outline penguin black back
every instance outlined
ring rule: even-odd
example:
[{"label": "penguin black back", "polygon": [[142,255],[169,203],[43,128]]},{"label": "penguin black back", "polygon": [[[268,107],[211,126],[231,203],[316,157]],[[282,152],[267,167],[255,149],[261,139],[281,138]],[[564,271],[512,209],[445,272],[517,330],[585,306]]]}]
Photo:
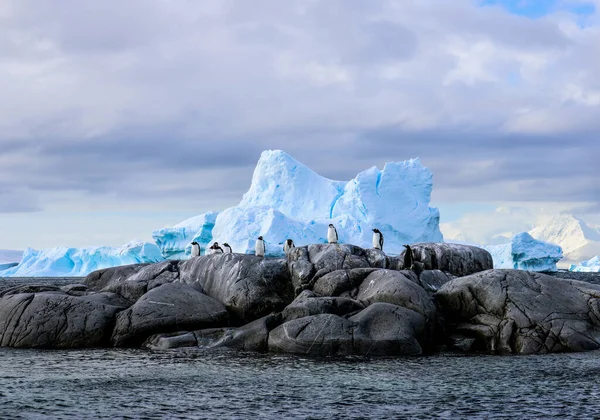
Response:
[{"label": "penguin black back", "polygon": [[410,246],[408,245],[403,245],[406,249],[404,255],[404,269],[411,269],[412,266],[414,261],[414,257],[413,252]]}]

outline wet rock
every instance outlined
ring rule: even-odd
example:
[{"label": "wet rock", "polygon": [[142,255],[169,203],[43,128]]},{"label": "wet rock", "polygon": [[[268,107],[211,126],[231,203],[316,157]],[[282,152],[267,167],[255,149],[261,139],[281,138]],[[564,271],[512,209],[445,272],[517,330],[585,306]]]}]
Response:
[{"label": "wet rock", "polygon": [[431,349],[430,337],[427,333],[426,322],[423,316],[411,310],[387,303],[374,303],[358,314],[348,319],[357,324],[354,333],[354,350],[357,355],[388,356],[400,355],[415,356],[423,354],[423,349]]},{"label": "wet rock", "polygon": [[268,351],[320,356],[335,355],[347,355],[354,354],[353,341],[354,322],[332,314],[321,314],[297,319],[284,323],[270,332],[268,340]]},{"label": "wet rock", "polygon": [[453,280],[442,286],[435,296],[446,320],[450,335],[475,339],[471,349],[493,353],[513,353],[524,354],[592,350],[600,348],[600,286],[577,281],[565,280],[542,274],[517,270],[490,270]]},{"label": "wet rock", "polygon": [[223,303],[229,311],[245,322],[249,322],[274,312],[279,312],[293,300],[294,295],[286,260],[257,257],[253,255],[237,254],[218,254],[194,258],[180,264],[180,281],[187,284],[200,285],[206,294]]},{"label": "wet rock", "polygon": [[151,290],[143,296],[130,308],[118,314],[112,338],[114,346],[136,346],[140,344],[153,334],[174,332],[183,330],[188,331],[196,329],[222,326],[228,324],[229,317],[225,308],[221,303],[189,286],[181,284],[165,284]]},{"label": "wet rock", "polygon": [[69,348],[96,347],[106,345],[114,322],[114,318],[119,308],[87,301],[58,291],[36,293],[7,294],[0,299],[0,346],[28,348]]}]

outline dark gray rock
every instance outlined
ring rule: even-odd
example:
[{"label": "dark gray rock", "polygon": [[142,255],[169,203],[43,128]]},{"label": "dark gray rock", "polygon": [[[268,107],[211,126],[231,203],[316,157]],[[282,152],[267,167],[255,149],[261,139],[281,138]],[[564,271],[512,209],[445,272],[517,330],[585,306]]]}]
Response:
[{"label": "dark gray rock", "polygon": [[51,292],[11,294],[6,295],[0,298],[0,346],[28,348],[69,348],[96,347],[106,345],[114,322],[115,315],[119,309],[113,306],[103,305],[88,301],[56,291]]},{"label": "dark gray rock", "polygon": [[88,286],[90,290],[116,293],[132,302],[134,302],[147,292],[161,285],[171,283],[179,279],[178,261],[164,261],[153,264],[142,264],[114,267],[107,269],[95,271],[86,277],[83,283]]},{"label": "dark gray rock", "polygon": [[419,276],[419,283],[426,291],[433,292],[437,291],[441,287],[448,282],[452,280],[457,277],[447,274],[439,270],[424,270]]},{"label": "dark gray rock", "polygon": [[98,304],[113,306],[117,307],[121,309],[125,309],[131,306],[133,302],[115,293],[109,292],[100,292],[98,293],[93,293],[80,296],[80,299]]},{"label": "dark gray rock", "polygon": [[287,255],[291,277],[295,290],[310,288],[323,277],[333,272],[341,270],[353,271],[357,269],[389,268],[394,260],[381,251],[374,249],[364,249],[357,246],[345,244],[314,244],[295,248]]},{"label": "dark gray rock", "polygon": [[229,311],[245,322],[249,322],[274,312],[279,312],[293,300],[294,294],[287,266],[286,260],[257,257],[253,255],[237,254],[219,254],[198,257],[179,264],[180,276],[180,281],[187,284],[199,285],[205,290],[206,294],[224,303]]},{"label": "dark gray rock", "polygon": [[359,289],[357,299],[367,305],[377,302],[384,302],[407,308],[416,312],[425,317],[427,321],[431,321],[435,318],[436,310],[434,302],[424,288],[419,285],[419,281],[414,273],[409,271],[378,270],[367,277],[362,283]]},{"label": "dark gray rock", "polygon": [[446,320],[449,336],[473,338],[472,349],[492,353],[515,353],[524,354],[588,350],[600,348],[600,286],[582,282],[556,278],[542,274],[517,270],[491,270],[459,278],[445,284],[435,295]]},{"label": "dark gray rock", "polygon": [[0,291],[0,297],[1,297],[26,293],[56,292],[60,294],[64,294],[60,288],[61,287],[56,286],[40,284],[28,284],[24,285],[20,285],[16,286]]},{"label": "dark gray rock", "polygon": [[167,333],[184,330],[188,331],[196,329],[223,326],[228,324],[228,314],[225,308],[221,303],[189,286],[181,284],[165,284],[151,290],[143,296],[130,308],[118,314],[112,338],[114,346],[138,346],[151,335],[159,333]]},{"label": "dark gray rock", "polygon": [[348,319],[332,314],[313,315],[288,321],[272,330],[269,335],[268,345],[269,351],[321,356],[358,355],[388,356],[395,355],[421,355],[425,349],[429,349],[431,340],[424,317],[413,311],[386,303],[375,303],[364,310]]},{"label": "dark gray rock", "polygon": [[[449,243],[419,243],[411,245],[416,262],[422,263],[422,270],[440,270],[458,277],[465,276],[493,268],[493,261],[490,253],[484,249],[473,246]],[[398,257],[401,262],[404,256],[404,252]]]},{"label": "dark gray rock", "polygon": [[197,339],[193,332],[177,332],[173,333],[163,333],[150,336],[146,341],[143,346],[152,350],[166,350],[175,348],[190,347],[197,347]]},{"label": "dark gray rock", "polygon": [[203,348],[226,348],[244,351],[266,352],[268,349],[268,340],[269,332],[282,323],[281,314],[272,314],[254,321],[238,328],[203,330],[194,332],[199,346]]},{"label": "dark gray rock", "polygon": [[315,297],[313,292],[305,291],[300,295],[289,305],[283,310],[282,315],[285,322],[295,319],[318,314],[326,314],[345,315],[360,311],[364,309],[364,305],[352,299],[339,297]]},{"label": "dark gray rock", "polygon": [[354,332],[354,350],[356,354],[378,356],[387,356],[400,355],[415,356],[423,354],[423,349],[431,348],[430,336],[427,332],[426,323],[423,316],[411,310],[387,303],[374,303],[358,314],[348,319],[358,324]]},{"label": "dark gray rock", "polygon": [[354,354],[353,341],[354,322],[332,314],[321,314],[297,319],[284,323],[270,332],[268,340],[268,349],[272,352],[292,353],[318,356],[337,355],[347,355]]},{"label": "dark gray rock", "polygon": [[360,269],[342,270],[337,270],[329,273],[320,278],[314,283],[313,290],[316,293],[321,296],[340,296],[342,293],[357,289],[366,277],[377,270],[377,268],[358,268]]},{"label": "dark gray rock", "polygon": [[88,291],[88,286],[81,284],[69,284],[71,285],[67,285],[60,287],[60,290],[64,292],[69,295],[76,296],[81,296],[85,295]]}]

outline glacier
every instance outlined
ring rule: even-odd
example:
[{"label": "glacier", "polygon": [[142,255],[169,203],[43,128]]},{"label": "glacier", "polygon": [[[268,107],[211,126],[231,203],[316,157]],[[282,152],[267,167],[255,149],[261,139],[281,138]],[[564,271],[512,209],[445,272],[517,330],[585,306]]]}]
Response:
[{"label": "glacier", "polygon": [[256,238],[261,235],[265,238],[266,256],[283,256],[283,242],[288,238],[294,240],[296,246],[314,243],[325,243],[328,224],[333,223],[338,231],[340,243],[350,243],[367,248],[371,248],[372,228],[379,228],[385,236],[384,250],[390,254],[400,254],[403,249],[402,245],[419,242],[443,242],[443,237],[439,227],[439,210],[429,207],[433,184],[431,171],[423,166],[418,158],[400,162],[386,163],[382,171],[375,167],[362,171],[351,181],[335,181],[323,177],[281,150],[267,150],[262,153],[253,174],[251,185],[238,205],[219,212],[210,212],[187,220],[171,228],[161,229],[153,232],[153,237],[165,258],[179,258],[189,255],[190,242],[195,239],[204,251],[213,241],[230,244],[236,253],[253,253]]},{"label": "glacier", "polygon": [[534,239],[528,232],[522,232],[515,235],[509,243],[483,246],[492,256],[494,264],[494,268],[502,268],[517,269],[533,271],[558,271],[556,264],[563,256],[562,249],[559,245],[541,241]]},{"label": "glacier", "polygon": [[49,249],[37,250],[28,247],[23,254],[21,262],[16,266],[0,271],[0,277],[73,277],[84,276],[95,270],[121,265],[158,262],[164,260],[159,249],[156,244],[134,240],[120,247],[111,247],[107,246],[80,248],[57,247]]},{"label": "glacier", "polygon": [[600,272],[600,256],[596,256],[587,261],[583,261],[578,264],[573,264],[569,266],[569,271],[576,272]]}]

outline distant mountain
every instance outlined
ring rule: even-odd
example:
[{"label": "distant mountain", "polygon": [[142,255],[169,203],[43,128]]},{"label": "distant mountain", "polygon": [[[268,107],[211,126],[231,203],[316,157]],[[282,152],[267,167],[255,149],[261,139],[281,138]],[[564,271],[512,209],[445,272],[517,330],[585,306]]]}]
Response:
[{"label": "distant mountain", "polygon": [[538,225],[528,232],[536,239],[557,244],[562,247],[566,262],[578,262],[589,259],[600,254],[600,230],[596,227],[592,227],[579,218],[570,214],[562,214],[554,217],[545,223]]}]

